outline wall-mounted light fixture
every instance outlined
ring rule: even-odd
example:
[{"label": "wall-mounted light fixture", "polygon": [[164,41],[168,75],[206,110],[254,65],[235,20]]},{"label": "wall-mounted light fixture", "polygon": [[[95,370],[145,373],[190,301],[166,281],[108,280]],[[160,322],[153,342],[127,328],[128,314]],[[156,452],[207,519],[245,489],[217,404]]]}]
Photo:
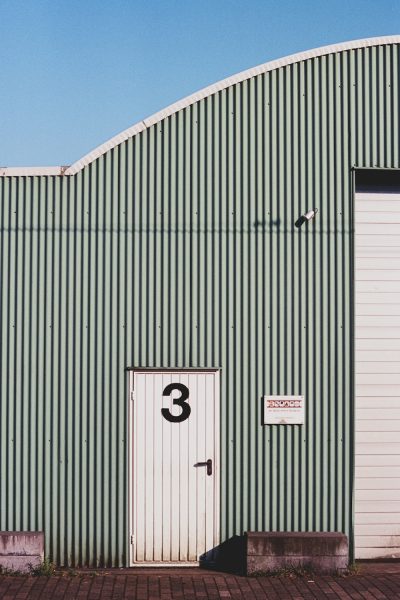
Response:
[{"label": "wall-mounted light fixture", "polygon": [[308,211],[300,217],[299,218],[295,223],[295,225],[297,228],[301,227],[304,223],[313,219],[318,211],[318,208],[313,208]]}]

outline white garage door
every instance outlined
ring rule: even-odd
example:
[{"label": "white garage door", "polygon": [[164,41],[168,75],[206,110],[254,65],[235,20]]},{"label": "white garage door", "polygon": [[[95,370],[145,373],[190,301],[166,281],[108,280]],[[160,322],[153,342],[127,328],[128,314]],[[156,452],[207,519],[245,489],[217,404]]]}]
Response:
[{"label": "white garage door", "polygon": [[355,333],[356,411],[355,481],[355,558],[400,557],[400,193],[357,193],[355,203]]},{"label": "white garage door", "polygon": [[131,373],[132,423],[132,516],[131,520],[132,564],[167,565],[197,563],[201,555],[217,546],[219,539],[218,507],[219,499],[219,371],[135,371]]}]

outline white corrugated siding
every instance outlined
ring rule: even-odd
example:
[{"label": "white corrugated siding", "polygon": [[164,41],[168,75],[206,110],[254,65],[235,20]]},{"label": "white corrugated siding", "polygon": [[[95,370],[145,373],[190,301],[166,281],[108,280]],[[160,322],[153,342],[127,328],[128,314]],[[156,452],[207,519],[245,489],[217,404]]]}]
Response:
[{"label": "white corrugated siding", "polygon": [[355,268],[356,408],[355,487],[355,558],[400,557],[400,193],[357,193],[355,204]]}]

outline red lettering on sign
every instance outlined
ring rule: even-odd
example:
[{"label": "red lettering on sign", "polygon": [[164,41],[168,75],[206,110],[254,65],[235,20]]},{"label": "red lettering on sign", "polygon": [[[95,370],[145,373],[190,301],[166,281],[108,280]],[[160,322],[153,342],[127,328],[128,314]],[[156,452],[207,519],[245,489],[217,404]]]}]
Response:
[{"label": "red lettering on sign", "polygon": [[301,408],[301,400],[297,399],[286,399],[284,400],[267,400],[267,408],[274,409],[279,409],[286,408],[290,409],[297,408]]}]

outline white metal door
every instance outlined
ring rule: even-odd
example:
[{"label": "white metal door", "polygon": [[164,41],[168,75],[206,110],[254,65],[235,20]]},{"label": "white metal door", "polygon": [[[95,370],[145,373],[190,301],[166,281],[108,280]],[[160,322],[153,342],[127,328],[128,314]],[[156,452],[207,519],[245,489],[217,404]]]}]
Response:
[{"label": "white metal door", "polygon": [[357,193],[355,201],[355,316],[356,426],[355,468],[355,558],[380,558],[400,557],[400,194],[392,192]]},{"label": "white metal door", "polygon": [[197,562],[202,554],[216,546],[219,540],[219,371],[148,371],[131,371],[132,471],[131,517],[132,545],[131,564],[192,564]]}]

